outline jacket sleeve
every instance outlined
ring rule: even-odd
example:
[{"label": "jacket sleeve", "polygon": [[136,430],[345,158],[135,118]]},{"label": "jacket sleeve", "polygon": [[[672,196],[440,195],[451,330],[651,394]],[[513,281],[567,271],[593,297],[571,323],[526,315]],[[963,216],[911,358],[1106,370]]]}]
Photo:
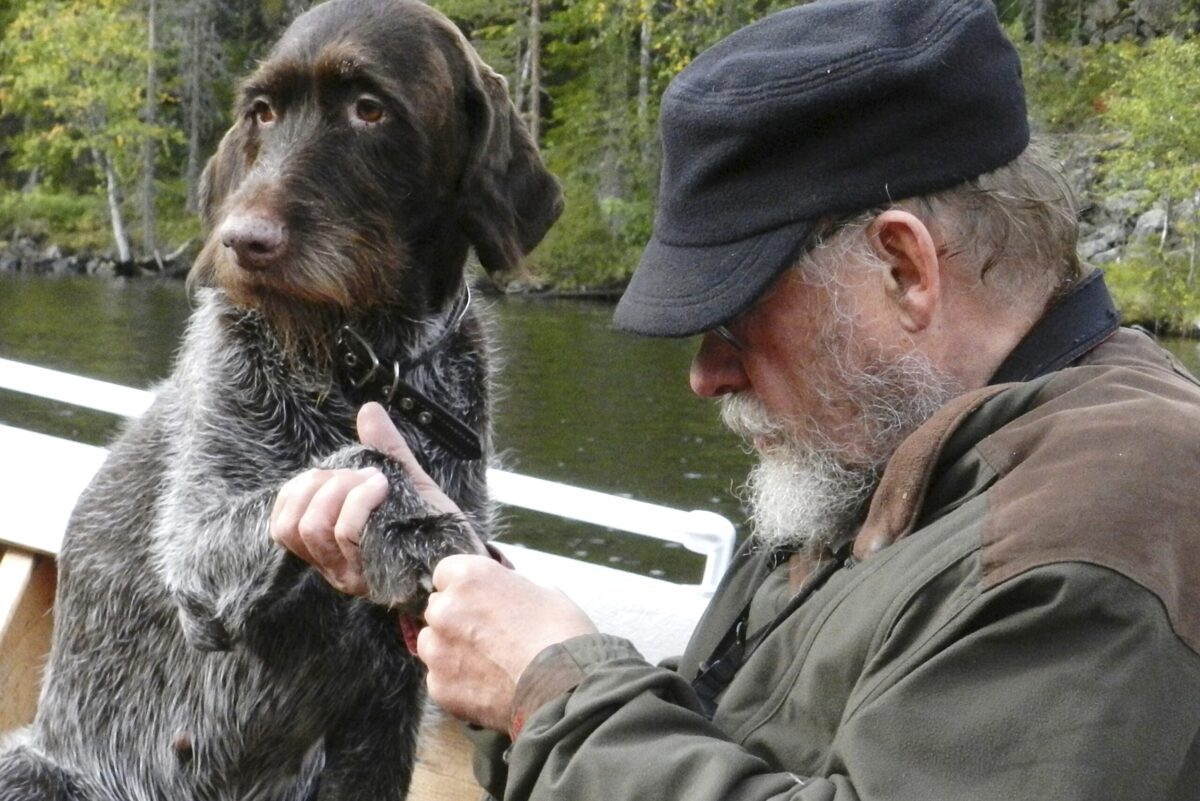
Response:
[{"label": "jacket sleeve", "polygon": [[702,715],[690,683],[670,669],[648,664],[627,641],[606,635],[590,635],[563,643],[562,652],[578,665],[582,679],[577,688],[543,704],[527,719],[509,752],[509,767],[504,799],[530,799],[761,798],[784,797],[801,784],[797,777],[772,770],[764,761],[727,739],[718,727]]},{"label": "jacket sleeve", "polygon": [[[1157,598],[1127,578],[1095,566],[1069,563],[1034,570],[988,591],[961,591],[955,611],[930,628],[919,593],[885,628],[825,752],[825,763],[794,774],[764,755],[786,753],[787,743],[738,743],[700,714],[689,683],[670,670],[649,665],[625,641],[603,636],[580,638],[564,646],[581,671],[582,682],[530,715],[509,751],[504,799],[715,801],[778,799],[837,801],[1019,801],[1023,799],[1138,801],[1190,798],[1199,780],[1200,660],[1175,634]],[[769,681],[780,681],[788,666],[781,666]]]}]

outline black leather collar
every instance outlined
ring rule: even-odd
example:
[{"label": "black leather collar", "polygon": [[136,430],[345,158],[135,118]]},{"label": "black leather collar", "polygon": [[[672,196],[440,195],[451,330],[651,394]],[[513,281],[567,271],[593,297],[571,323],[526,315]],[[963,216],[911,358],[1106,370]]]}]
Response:
[{"label": "black leather collar", "polygon": [[1120,326],[1120,316],[1106,287],[1102,272],[1096,269],[1064,298],[1055,305],[1036,323],[1004,361],[990,380],[988,384],[1028,381],[1066,367],[1108,338]]},{"label": "black leather collar", "polygon": [[417,354],[404,361],[394,359],[386,363],[381,361],[369,342],[349,325],[341,327],[336,345],[338,371],[348,393],[360,403],[378,401],[391,413],[404,419],[457,458],[471,460],[482,459],[482,444],[479,434],[447,408],[418,390],[405,380],[404,375],[426,360],[462,322],[470,303],[470,291],[465,285],[441,332]]}]

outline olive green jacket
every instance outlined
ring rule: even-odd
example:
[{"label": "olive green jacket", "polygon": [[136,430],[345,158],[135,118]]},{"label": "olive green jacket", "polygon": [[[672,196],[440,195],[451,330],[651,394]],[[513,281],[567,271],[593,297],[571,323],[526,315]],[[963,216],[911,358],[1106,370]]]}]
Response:
[{"label": "olive green jacket", "polygon": [[889,464],[859,536],[898,540],[871,557],[838,566],[750,655],[721,696],[713,720],[701,714],[691,680],[753,596],[749,634],[771,621],[794,594],[783,565],[770,572],[763,553],[740,553],[676,669],[647,664],[626,641],[603,635],[579,638],[545,651],[521,679],[516,738],[509,749],[480,747],[476,774],[492,794],[507,799],[692,801],[772,798],[901,801],[1198,801],[1200,789],[1200,388],[1170,357],[1139,332],[1123,329],[1072,367],[1033,381],[990,388],[954,401],[904,442]]}]

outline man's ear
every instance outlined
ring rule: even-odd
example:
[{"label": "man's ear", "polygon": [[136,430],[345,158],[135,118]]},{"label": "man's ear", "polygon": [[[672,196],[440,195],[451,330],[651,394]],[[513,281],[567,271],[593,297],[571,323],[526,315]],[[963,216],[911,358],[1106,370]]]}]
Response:
[{"label": "man's ear", "polygon": [[879,214],[867,229],[867,236],[877,256],[890,266],[884,278],[886,293],[893,303],[900,325],[911,334],[923,331],[932,323],[942,300],[942,283],[941,266],[933,234],[921,220],[909,212],[898,209],[892,209]]}]

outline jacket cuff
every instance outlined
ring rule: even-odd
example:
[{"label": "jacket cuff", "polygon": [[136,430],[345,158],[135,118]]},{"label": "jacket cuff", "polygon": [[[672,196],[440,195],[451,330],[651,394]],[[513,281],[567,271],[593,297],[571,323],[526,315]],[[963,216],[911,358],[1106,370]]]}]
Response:
[{"label": "jacket cuff", "polygon": [[476,781],[487,793],[486,799],[503,799],[508,772],[507,753],[511,744],[507,736],[502,733],[468,723],[464,728],[465,734],[473,746],[472,768]]},{"label": "jacket cuff", "polygon": [[612,659],[641,656],[628,640],[606,634],[588,634],[575,637],[543,649],[522,672],[515,689],[510,716],[509,735],[514,740],[519,735],[527,720],[545,704],[573,690],[581,684],[592,666]]}]

